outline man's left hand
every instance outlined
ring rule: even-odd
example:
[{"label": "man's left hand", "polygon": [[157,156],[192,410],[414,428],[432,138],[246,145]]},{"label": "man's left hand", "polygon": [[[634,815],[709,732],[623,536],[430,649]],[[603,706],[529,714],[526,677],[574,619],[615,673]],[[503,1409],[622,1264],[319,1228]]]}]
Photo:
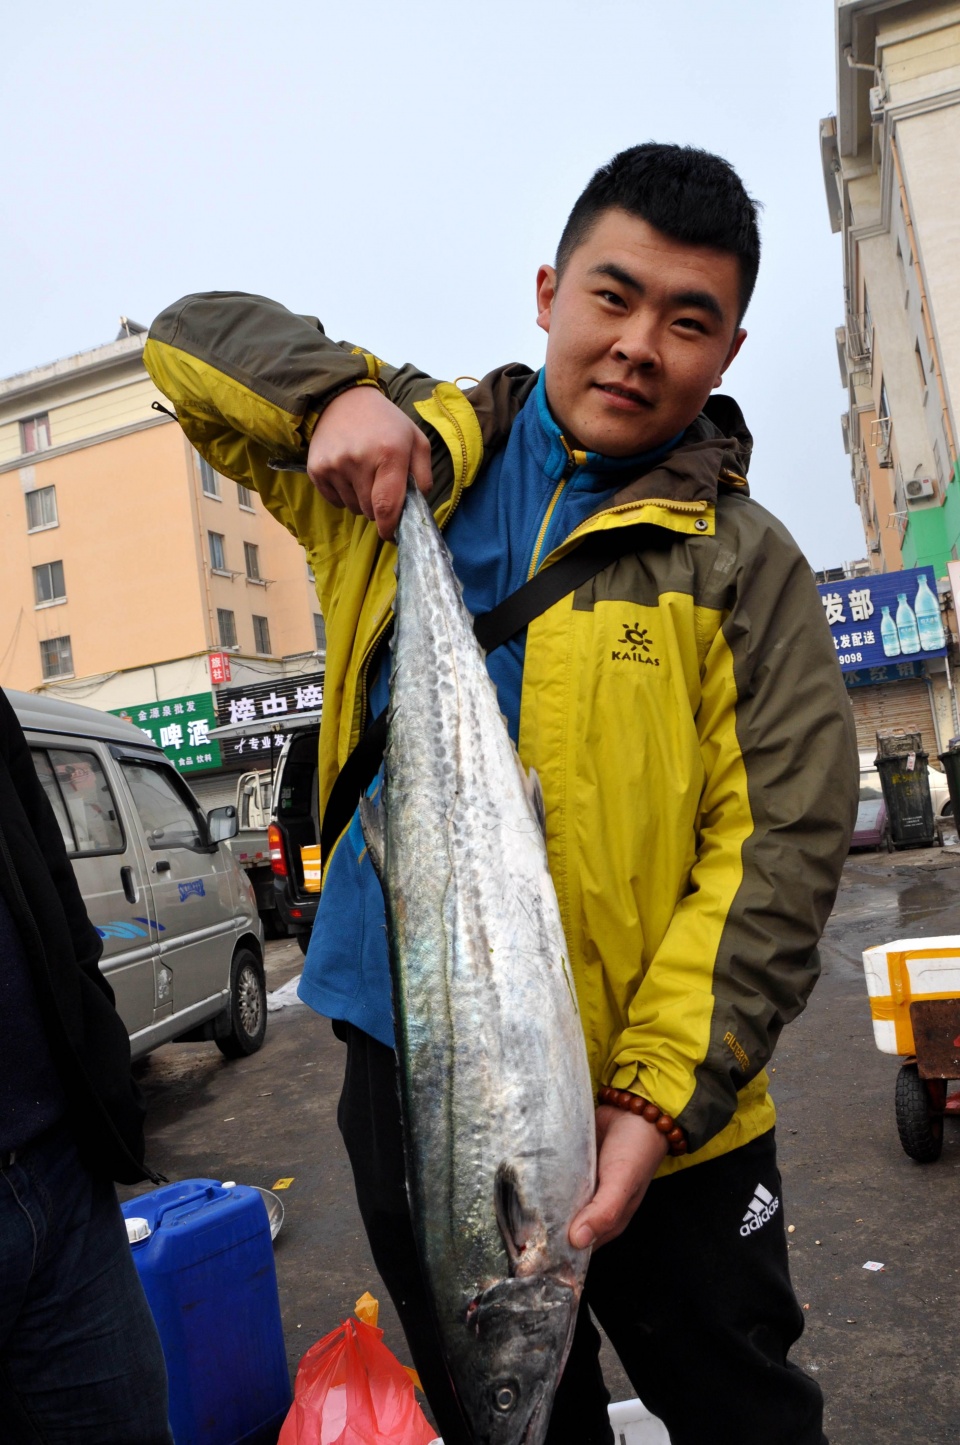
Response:
[{"label": "man's left hand", "polygon": [[643,1118],[608,1105],[600,1105],[596,1111],[598,1150],[598,1186],[594,1197],[574,1219],[569,1230],[570,1241],[576,1248],[598,1247],[622,1234],[639,1206],[653,1177],[668,1152],[665,1136]]}]

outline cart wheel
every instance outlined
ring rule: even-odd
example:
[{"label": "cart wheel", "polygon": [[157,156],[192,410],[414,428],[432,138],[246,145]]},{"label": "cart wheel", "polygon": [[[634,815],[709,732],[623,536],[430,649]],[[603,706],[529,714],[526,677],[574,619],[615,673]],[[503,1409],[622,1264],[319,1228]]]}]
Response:
[{"label": "cart wheel", "polygon": [[917,1064],[906,1064],[901,1067],[897,1078],[895,1100],[895,1112],[900,1142],[907,1155],[919,1163],[935,1162],[941,1154],[943,1135],[943,1120],[941,1115],[931,1116],[932,1098],[926,1082],[919,1077]]}]

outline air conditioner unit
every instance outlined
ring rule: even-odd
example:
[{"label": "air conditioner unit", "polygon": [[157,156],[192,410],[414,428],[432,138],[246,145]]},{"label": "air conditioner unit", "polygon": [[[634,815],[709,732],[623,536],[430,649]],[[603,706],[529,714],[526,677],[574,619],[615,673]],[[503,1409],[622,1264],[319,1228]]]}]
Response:
[{"label": "air conditioner unit", "polygon": [[916,501],[933,498],[936,493],[935,481],[930,478],[915,478],[905,482],[904,487],[905,493],[909,501]]},{"label": "air conditioner unit", "polygon": [[881,542],[879,537],[869,543],[869,550],[873,553],[879,553],[881,549]]}]

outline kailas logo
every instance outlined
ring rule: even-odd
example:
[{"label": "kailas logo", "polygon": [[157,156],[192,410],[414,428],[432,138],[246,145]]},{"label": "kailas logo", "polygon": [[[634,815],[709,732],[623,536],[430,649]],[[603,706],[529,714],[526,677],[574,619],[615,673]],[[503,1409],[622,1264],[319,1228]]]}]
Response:
[{"label": "kailas logo", "polygon": [[744,1216],[740,1231],[741,1236],[748,1237],[751,1232],[756,1232],[772,1218],[779,1208],[780,1203],[779,1199],[771,1194],[762,1184],[758,1184],[754,1192],[754,1196]]},{"label": "kailas logo", "polygon": [[617,662],[624,661],[659,666],[659,659],[651,655],[652,645],[647,629],[641,628],[638,621],[631,625],[625,622],[623,626],[623,636],[617,640],[617,647],[612,650],[611,659]]}]

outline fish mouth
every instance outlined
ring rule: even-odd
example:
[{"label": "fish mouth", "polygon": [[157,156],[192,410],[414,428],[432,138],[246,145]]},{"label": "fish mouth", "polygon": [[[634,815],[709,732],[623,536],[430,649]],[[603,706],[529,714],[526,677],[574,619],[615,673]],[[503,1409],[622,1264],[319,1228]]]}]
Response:
[{"label": "fish mouth", "polygon": [[546,1399],[541,1399],[535,1408],[528,1422],[520,1441],[518,1445],[542,1445],[549,1421],[553,1400],[553,1393],[551,1392],[550,1403],[550,1410],[546,1408],[548,1403]]}]

